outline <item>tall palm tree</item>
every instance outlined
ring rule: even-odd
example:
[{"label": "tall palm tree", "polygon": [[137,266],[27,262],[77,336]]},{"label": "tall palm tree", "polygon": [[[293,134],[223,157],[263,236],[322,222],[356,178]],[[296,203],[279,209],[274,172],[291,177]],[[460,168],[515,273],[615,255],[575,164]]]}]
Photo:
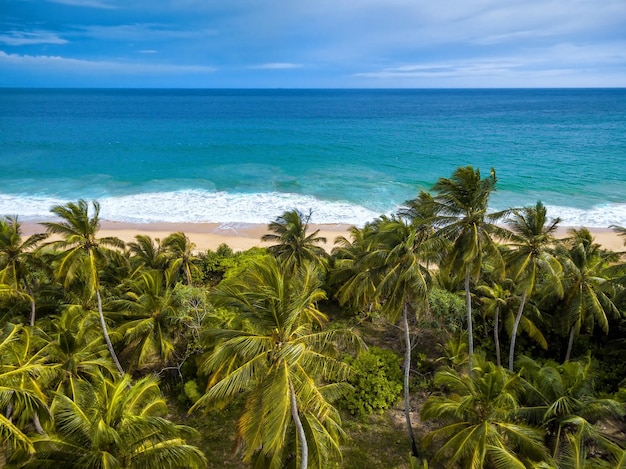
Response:
[{"label": "tall palm tree", "polygon": [[171,234],[164,239],[161,245],[169,261],[169,270],[173,273],[183,271],[188,285],[193,285],[193,273],[199,274],[200,270],[195,262],[198,258],[195,256],[194,251],[196,247],[184,233],[180,232],[176,232]]},{"label": "tall palm tree", "polygon": [[115,382],[104,378],[93,383],[78,381],[73,398],[58,393],[53,403],[54,427],[50,428],[47,436],[38,437],[34,443],[36,451],[32,459],[22,467],[45,468],[130,468],[206,468],[206,458],[198,448],[187,444],[185,438],[196,433],[190,428],[175,424],[162,417],[167,413],[166,402],[161,396],[156,380],[149,376],[131,384],[130,376],[126,375]]},{"label": "tall palm tree", "polygon": [[23,240],[21,225],[16,216],[0,218],[0,283],[11,285],[16,291],[25,293],[29,299],[31,307],[30,316],[30,325],[34,327],[36,316],[36,305],[33,287],[33,277],[30,268],[33,264],[35,259],[34,249],[46,238],[47,234],[34,234]]},{"label": "tall palm tree", "polygon": [[125,349],[132,357],[132,364],[136,367],[141,367],[156,361],[159,366],[166,364],[174,351],[177,340],[181,336],[182,322],[181,306],[168,279],[168,275],[156,270],[144,270],[138,272],[130,283],[130,290],[125,293],[124,297],[111,303],[113,307],[121,312],[123,320],[118,332],[123,335],[126,345]]},{"label": "tall palm tree", "polygon": [[278,243],[268,248],[271,253],[293,269],[299,269],[304,262],[312,262],[323,268],[328,255],[318,244],[326,242],[326,238],[318,236],[319,229],[310,234],[307,233],[312,212],[305,215],[298,210],[286,211],[267,226],[274,233],[269,233],[262,236],[261,240]]},{"label": "tall palm tree", "polygon": [[339,288],[339,298],[342,303],[353,301],[359,302],[366,299],[379,305],[391,322],[395,323],[401,318],[405,347],[404,374],[404,395],[405,417],[412,452],[415,457],[418,453],[410,417],[409,392],[409,385],[411,354],[411,344],[409,324],[409,314],[425,310],[427,302],[427,282],[429,276],[425,264],[436,257],[428,242],[429,238],[414,224],[398,216],[389,217],[383,216],[368,226],[368,234],[367,249],[356,265],[352,267],[353,275]]},{"label": "tall palm tree", "polygon": [[485,256],[489,256],[491,262],[497,267],[503,267],[502,259],[495,242],[496,239],[505,239],[509,236],[507,231],[495,225],[496,221],[504,217],[508,211],[497,212],[489,214],[487,210],[490,196],[495,190],[497,181],[495,171],[492,167],[489,177],[481,178],[480,170],[469,166],[457,168],[450,178],[440,178],[431,189],[436,193],[433,197],[434,211],[436,215],[435,223],[439,228],[436,234],[452,241],[453,245],[449,252],[448,261],[453,268],[463,273],[467,310],[469,367],[471,371],[474,348],[472,307],[471,302],[471,281],[479,277]]},{"label": "tall palm tree", "polygon": [[102,309],[102,305],[99,269],[107,264],[107,256],[114,255],[114,249],[123,249],[124,243],[120,239],[113,237],[96,238],[101,223],[99,218],[100,206],[96,200],[92,202],[93,214],[90,218],[88,203],[81,199],[76,203],[70,202],[65,205],[54,206],[50,211],[62,221],[42,223],[47,227],[48,233],[60,236],[61,240],[51,242],[50,245],[57,249],[64,250],[57,269],[58,276],[65,279],[65,285],[68,286],[76,275],[82,270],[86,273],[88,289],[96,295],[99,318],[106,344],[119,372],[124,375],[124,371],[119,361],[111,342]]},{"label": "tall palm tree", "polygon": [[594,243],[594,239],[587,228],[569,230],[569,237],[558,250],[559,257],[564,267],[564,293],[562,305],[569,330],[569,337],[565,361],[570,359],[575,335],[583,329],[592,330],[597,323],[604,332],[608,333],[609,324],[608,315],[619,316],[619,311],[611,299],[609,292],[611,288],[611,283],[605,274],[608,266],[618,259],[617,254],[604,251],[599,244]]},{"label": "tall palm tree", "polygon": [[539,281],[549,282],[549,287],[553,294],[562,297],[563,291],[561,280],[562,267],[552,249],[555,241],[554,234],[560,221],[558,218],[548,222],[546,208],[539,200],[535,206],[513,211],[512,219],[508,222],[512,232],[510,244],[511,250],[507,252],[507,266],[510,270],[512,279],[516,282],[521,290],[520,304],[514,322],[511,337],[509,356],[509,370],[513,371],[516,337],[527,299],[532,296]]},{"label": "tall palm tree", "polygon": [[523,468],[530,464],[545,461],[547,456],[542,440],[542,432],[538,429],[517,421],[516,416],[521,396],[524,390],[524,383],[519,376],[480,358],[470,376],[451,369],[440,371],[435,375],[435,384],[445,388],[450,392],[445,395],[433,395],[425,403],[422,409],[422,419],[427,420],[435,419],[442,422],[443,426],[429,433],[424,441],[427,446],[434,440],[442,441],[442,445],[434,456],[436,461],[446,460],[446,467],[463,467],[477,469],[488,467],[510,467]]},{"label": "tall palm tree", "polygon": [[493,316],[494,320],[493,333],[496,356],[496,365],[501,367],[500,335],[501,313],[510,311],[514,297],[512,290],[512,282],[509,278],[501,282],[495,282],[490,285],[484,284],[477,286],[476,290],[484,307],[484,312]]},{"label": "tall palm tree", "polygon": [[[238,434],[245,447],[244,460],[249,461],[255,458],[271,468],[284,467],[287,447],[298,448],[299,466],[304,469],[310,464],[315,467],[325,467],[330,455],[340,456],[338,439],[342,433],[339,413],[329,402],[343,391],[349,370],[348,365],[337,359],[334,342],[341,339],[356,340],[354,334],[338,330],[322,330],[327,317],[316,308],[316,303],[325,298],[316,268],[308,263],[295,273],[273,257],[268,257],[262,262],[252,265],[240,276],[223,280],[211,296],[215,305],[237,311],[243,320],[236,329],[211,329],[207,333],[209,339],[218,341],[215,350],[202,365],[202,370],[210,375],[208,389],[191,410],[212,403],[216,405],[224,404],[245,393],[244,411],[238,421]],[[295,440],[290,432],[295,429]]]}]

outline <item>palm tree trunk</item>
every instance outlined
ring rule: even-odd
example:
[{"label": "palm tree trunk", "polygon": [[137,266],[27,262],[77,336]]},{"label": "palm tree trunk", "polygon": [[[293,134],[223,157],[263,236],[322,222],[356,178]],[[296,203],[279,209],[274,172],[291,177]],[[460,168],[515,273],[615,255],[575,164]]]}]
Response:
[{"label": "palm tree trunk", "polygon": [[35,325],[36,315],[36,305],[35,300],[32,289],[26,279],[24,279],[25,286],[30,299],[31,308],[30,321],[29,323],[31,327]]},{"label": "palm tree trunk", "polygon": [[512,331],[511,338],[509,357],[509,371],[513,371],[514,356],[516,339],[519,324],[521,320],[527,296],[527,292],[528,291],[524,290],[520,303],[520,304],[514,323]]},{"label": "palm tree trunk", "polygon": [[403,313],[402,317],[405,343],[404,378],[404,410],[406,423],[410,441],[412,454],[414,457],[418,457],[418,453],[410,415],[410,395],[409,382],[411,358],[411,346],[408,319],[408,303],[405,302],[403,309]]},{"label": "palm tree trunk", "polygon": [[465,282],[464,284],[466,297],[467,320],[468,324],[468,360],[469,374],[473,373],[472,372],[472,360],[474,351],[473,332],[473,327],[472,312],[471,303],[470,280],[470,268],[469,263],[466,267]]},{"label": "palm tree trunk", "polygon": [[291,379],[289,378],[291,409],[292,416],[301,444],[301,458],[300,469],[307,469],[308,463],[308,446],[305,432],[301,421],[299,416],[297,404],[295,391]]},{"label": "palm tree trunk", "polygon": [[185,272],[188,284],[190,287],[192,284],[192,278],[190,270],[188,263],[184,263]]},{"label": "palm tree trunk", "polygon": [[99,289],[96,289],[96,294],[97,300],[98,310],[101,326],[106,343],[112,357],[117,368],[119,372],[123,375],[125,374],[124,370],[121,365],[115,352],[110,339],[106,325],[102,309],[102,303]]},{"label": "palm tree trunk", "polygon": [[576,324],[573,324],[570,331],[570,334],[568,342],[568,347],[566,353],[564,362],[568,362],[570,359],[571,352],[573,347],[573,344],[575,333]]},{"label": "palm tree trunk", "polygon": [[495,310],[494,319],[494,329],[493,333],[494,337],[495,349],[497,362],[497,366],[501,368],[501,356],[500,352],[499,333],[499,306],[497,306]]}]

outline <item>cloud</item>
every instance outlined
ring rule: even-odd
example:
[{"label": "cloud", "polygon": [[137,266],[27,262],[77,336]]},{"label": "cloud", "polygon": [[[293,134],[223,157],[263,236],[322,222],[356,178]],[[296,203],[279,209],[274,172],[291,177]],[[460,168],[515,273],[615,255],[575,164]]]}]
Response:
[{"label": "cloud", "polygon": [[215,67],[199,65],[158,64],[150,63],[115,61],[97,61],[68,58],[60,56],[8,54],[0,50],[0,64],[41,69],[44,73],[59,72],[78,72],[87,73],[104,71],[110,74],[159,74],[212,73],[216,71]]},{"label": "cloud", "polygon": [[55,34],[56,33],[45,31],[9,31],[4,34],[0,34],[0,43],[11,46],[31,45],[38,44],[65,44],[69,42]]},{"label": "cloud", "polygon": [[248,67],[252,69],[267,70],[279,70],[296,69],[304,67],[302,64],[290,63],[275,62],[273,63],[267,63],[254,66]]},{"label": "cloud", "polygon": [[55,3],[72,6],[100,9],[114,9],[118,8],[114,5],[96,0],[47,0],[53,3]]},{"label": "cloud", "polygon": [[176,39],[199,40],[205,37],[214,36],[219,34],[218,30],[210,29],[198,29],[174,27],[170,25],[159,23],[135,23],[131,24],[105,25],[74,26],[82,37],[105,40],[132,41],[142,42],[156,40],[171,40]]}]

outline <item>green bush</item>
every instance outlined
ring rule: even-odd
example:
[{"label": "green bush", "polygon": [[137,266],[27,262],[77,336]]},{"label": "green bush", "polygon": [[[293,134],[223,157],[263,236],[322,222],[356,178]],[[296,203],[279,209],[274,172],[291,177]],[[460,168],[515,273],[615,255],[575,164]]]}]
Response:
[{"label": "green bush", "polygon": [[353,376],[350,380],[352,388],[342,400],[342,406],[354,415],[364,416],[374,412],[381,413],[396,402],[402,389],[402,375],[400,358],[393,351],[376,347],[373,347],[352,361]]}]

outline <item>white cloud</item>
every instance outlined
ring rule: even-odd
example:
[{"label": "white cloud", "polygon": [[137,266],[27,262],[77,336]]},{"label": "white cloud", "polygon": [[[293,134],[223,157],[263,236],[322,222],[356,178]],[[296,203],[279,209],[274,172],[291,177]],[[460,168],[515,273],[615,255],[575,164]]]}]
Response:
[{"label": "white cloud", "polygon": [[76,59],[58,56],[9,54],[0,50],[0,66],[5,65],[40,69],[45,73],[59,72],[64,73],[86,72],[85,73],[105,71],[109,74],[159,74],[212,73],[216,71],[215,67],[196,65],[162,64],[148,64],[136,62],[112,61],[96,61]]},{"label": "white cloud", "polygon": [[60,37],[56,34],[52,32],[42,31],[33,31],[29,32],[25,31],[9,31],[4,34],[0,34],[0,43],[11,46],[15,46],[39,44],[66,44],[68,41]]},{"label": "white cloud", "polygon": [[276,63],[267,63],[249,67],[253,69],[270,70],[280,70],[293,69],[302,68],[303,66],[302,64],[290,63],[274,62]]},{"label": "white cloud", "polygon": [[114,9],[118,8],[114,5],[96,0],[47,0],[53,3],[57,3],[67,5],[81,7],[101,9]]}]

